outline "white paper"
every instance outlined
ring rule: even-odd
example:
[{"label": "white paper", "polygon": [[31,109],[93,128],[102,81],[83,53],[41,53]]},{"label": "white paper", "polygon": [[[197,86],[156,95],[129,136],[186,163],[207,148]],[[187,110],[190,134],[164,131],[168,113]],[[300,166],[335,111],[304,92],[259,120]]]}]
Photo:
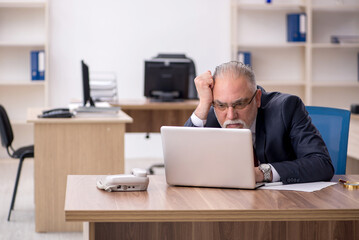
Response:
[{"label": "white paper", "polygon": [[310,183],[300,183],[296,184],[278,185],[273,185],[271,186],[269,185],[258,188],[258,189],[265,190],[283,190],[296,191],[311,192],[318,191],[322,189],[332,185],[337,184],[336,182],[314,182]]}]

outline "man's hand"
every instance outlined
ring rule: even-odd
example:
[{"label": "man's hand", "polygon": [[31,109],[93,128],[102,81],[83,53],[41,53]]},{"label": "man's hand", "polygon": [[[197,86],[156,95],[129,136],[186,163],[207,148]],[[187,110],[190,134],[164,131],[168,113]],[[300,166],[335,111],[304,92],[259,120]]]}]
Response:
[{"label": "man's hand", "polygon": [[[259,168],[260,167],[255,167],[255,178],[256,182],[263,182],[264,178],[264,174],[263,173]],[[273,179],[273,172],[271,172],[270,181],[274,180]]]},{"label": "man's hand", "polygon": [[200,102],[195,111],[195,115],[199,118],[203,120],[207,119],[207,116],[213,100],[213,95],[212,91],[214,84],[213,78],[211,73],[209,70],[204,73],[203,73],[196,77],[194,81],[195,83],[199,98]]},{"label": "man's hand", "polygon": [[264,174],[263,173],[259,168],[260,167],[255,167],[255,178],[256,182],[263,182],[264,178]]}]

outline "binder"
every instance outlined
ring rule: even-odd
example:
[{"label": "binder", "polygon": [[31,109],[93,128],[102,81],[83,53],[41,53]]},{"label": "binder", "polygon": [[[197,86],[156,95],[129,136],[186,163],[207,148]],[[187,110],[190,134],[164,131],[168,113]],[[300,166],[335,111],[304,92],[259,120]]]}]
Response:
[{"label": "binder", "polygon": [[39,51],[38,54],[38,80],[45,80],[45,55],[44,51]]},{"label": "binder", "polygon": [[242,62],[242,63],[251,67],[251,53],[249,52],[242,51],[238,51],[238,62]]},{"label": "binder", "polygon": [[31,80],[39,80],[38,69],[38,51],[32,51],[30,52],[31,70]]},{"label": "binder", "polygon": [[39,51],[32,51],[30,52],[31,70],[31,79],[32,81],[45,80],[45,54],[43,50]]},{"label": "binder", "polygon": [[287,14],[287,41],[290,42],[305,42],[306,40],[306,14],[304,13],[295,13],[291,14]]}]

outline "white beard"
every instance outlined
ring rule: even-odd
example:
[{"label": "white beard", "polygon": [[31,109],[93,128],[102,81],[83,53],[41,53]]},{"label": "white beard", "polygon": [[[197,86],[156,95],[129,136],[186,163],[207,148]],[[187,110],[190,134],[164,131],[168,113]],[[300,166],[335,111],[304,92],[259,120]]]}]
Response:
[{"label": "white beard", "polygon": [[244,121],[239,119],[233,120],[228,120],[223,123],[223,126],[218,120],[218,118],[215,110],[214,112],[218,122],[221,126],[222,128],[226,128],[228,125],[233,124],[240,124],[242,125],[244,129],[250,129],[250,128]]},{"label": "white beard", "polygon": [[225,128],[227,128],[228,125],[233,124],[240,124],[244,127],[241,128],[248,129],[249,129],[249,126],[242,120],[238,119],[236,120],[228,120],[224,122],[222,127]]}]

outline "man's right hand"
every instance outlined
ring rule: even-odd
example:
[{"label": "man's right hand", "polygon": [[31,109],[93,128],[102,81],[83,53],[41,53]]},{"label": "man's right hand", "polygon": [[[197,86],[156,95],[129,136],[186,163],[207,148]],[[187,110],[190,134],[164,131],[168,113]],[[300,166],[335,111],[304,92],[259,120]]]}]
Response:
[{"label": "man's right hand", "polygon": [[195,111],[195,115],[199,118],[203,120],[207,119],[207,116],[213,100],[213,95],[212,90],[214,85],[214,81],[211,73],[209,70],[205,72],[196,77],[194,81],[198,93],[199,99],[199,104],[196,109]]}]

